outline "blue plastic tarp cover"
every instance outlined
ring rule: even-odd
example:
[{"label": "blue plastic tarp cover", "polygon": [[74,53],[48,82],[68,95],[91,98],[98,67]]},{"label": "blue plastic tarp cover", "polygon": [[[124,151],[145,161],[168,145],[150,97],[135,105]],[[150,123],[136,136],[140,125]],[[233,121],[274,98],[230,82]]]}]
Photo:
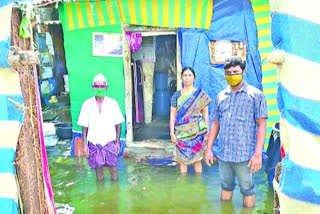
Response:
[{"label": "blue plastic tarp cover", "polygon": [[[196,74],[195,87],[201,88],[207,92],[210,97],[214,100],[218,93],[228,86],[224,78],[224,70],[222,64],[211,64],[209,50],[209,41],[223,40],[236,41],[246,41],[247,45],[246,73],[244,79],[250,84],[261,90],[262,90],[262,76],[260,55],[258,49],[258,44],[257,29],[251,4],[249,0],[214,0],[213,13],[211,21],[211,26],[209,30],[180,28],[178,31],[179,40],[181,49],[181,61],[182,67],[190,66],[194,68]],[[210,114],[214,103],[215,102],[211,102],[209,109]]]},{"label": "blue plastic tarp cover", "polygon": [[190,66],[194,68],[196,73],[196,77],[195,86],[206,91],[213,100],[219,92],[225,88],[227,84],[224,78],[224,74],[223,65],[219,64],[211,64],[209,50],[209,41],[223,40],[238,41],[247,41],[247,62],[246,73],[244,77],[248,83],[262,90],[262,77],[260,55],[258,49],[257,29],[251,4],[249,0],[215,0],[214,4],[210,30],[180,28],[178,32],[181,51],[181,59],[182,67]]}]

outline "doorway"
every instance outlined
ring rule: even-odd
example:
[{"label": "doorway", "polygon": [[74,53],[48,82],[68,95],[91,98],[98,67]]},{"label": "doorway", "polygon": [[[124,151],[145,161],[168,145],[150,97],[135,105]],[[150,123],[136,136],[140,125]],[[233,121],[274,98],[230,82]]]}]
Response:
[{"label": "doorway", "polygon": [[132,113],[133,135],[134,141],[140,141],[152,139],[170,139],[169,128],[170,106],[170,98],[177,89],[176,42],[176,35],[155,35],[151,36],[143,36],[141,46],[138,51],[131,55],[132,91]]}]

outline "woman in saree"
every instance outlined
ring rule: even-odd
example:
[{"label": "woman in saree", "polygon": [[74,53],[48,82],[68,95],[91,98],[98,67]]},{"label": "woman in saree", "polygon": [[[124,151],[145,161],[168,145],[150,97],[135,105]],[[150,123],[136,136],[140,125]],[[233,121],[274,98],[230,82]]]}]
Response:
[{"label": "woman in saree", "polygon": [[181,76],[184,87],[180,90],[175,92],[171,98],[170,121],[170,132],[171,140],[175,145],[173,157],[173,160],[180,164],[180,170],[181,174],[187,173],[188,165],[194,164],[195,173],[202,174],[202,166],[201,161],[205,150],[208,137],[208,124],[209,120],[208,111],[208,106],[212,99],[201,89],[195,88],[193,84],[196,77],[193,68],[189,67],[185,67],[182,71]]}]

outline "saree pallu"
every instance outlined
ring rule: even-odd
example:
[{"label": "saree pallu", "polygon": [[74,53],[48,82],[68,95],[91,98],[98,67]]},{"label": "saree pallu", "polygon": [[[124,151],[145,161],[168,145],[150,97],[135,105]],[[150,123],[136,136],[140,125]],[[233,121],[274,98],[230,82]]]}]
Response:
[{"label": "saree pallu", "polygon": [[204,139],[204,135],[207,133],[208,129],[206,124],[202,115],[202,111],[211,101],[210,97],[201,89],[197,89],[189,95],[183,95],[178,98],[177,105],[177,112],[175,124],[175,134],[178,140],[178,142],[175,148],[173,156],[173,160],[177,162],[182,164],[189,165],[201,160],[207,143]]}]

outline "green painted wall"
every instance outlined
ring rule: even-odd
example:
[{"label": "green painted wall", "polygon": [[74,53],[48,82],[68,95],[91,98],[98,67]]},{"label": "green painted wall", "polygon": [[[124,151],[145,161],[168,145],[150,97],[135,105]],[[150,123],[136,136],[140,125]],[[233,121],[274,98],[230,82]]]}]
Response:
[{"label": "green painted wall", "polygon": [[[66,64],[68,72],[70,94],[71,114],[73,126],[73,130],[77,131],[81,131],[81,127],[77,126],[77,122],[83,101],[88,98],[94,96],[91,85],[94,76],[98,73],[103,73],[107,79],[109,87],[108,86],[107,96],[111,97],[117,100],[124,116],[125,116],[125,94],[124,71],[123,57],[104,57],[92,56],[92,33],[95,32],[118,33],[122,33],[121,25],[116,25],[82,29],[71,31],[66,31],[65,25],[67,20],[65,19],[63,11],[62,4],[59,9],[60,18],[62,22],[64,37],[64,44],[66,60]],[[125,138],[125,123],[122,123],[122,129],[121,138]]]}]

